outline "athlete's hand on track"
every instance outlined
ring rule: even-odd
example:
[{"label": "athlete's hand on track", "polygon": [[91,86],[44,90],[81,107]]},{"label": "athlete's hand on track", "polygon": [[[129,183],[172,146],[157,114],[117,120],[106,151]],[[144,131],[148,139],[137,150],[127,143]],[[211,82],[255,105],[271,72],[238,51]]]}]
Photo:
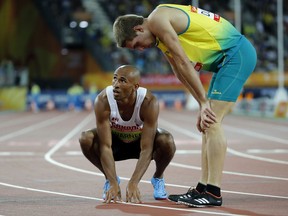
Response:
[{"label": "athlete's hand on track", "polygon": [[139,203],[143,202],[141,200],[141,196],[140,192],[138,188],[138,184],[129,182],[126,189],[126,202]]},{"label": "athlete's hand on track", "polygon": [[104,203],[111,203],[113,199],[114,203],[116,203],[118,201],[122,202],[121,193],[120,186],[118,184],[114,185],[111,184],[109,189],[106,193],[106,199],[105,197]]}]

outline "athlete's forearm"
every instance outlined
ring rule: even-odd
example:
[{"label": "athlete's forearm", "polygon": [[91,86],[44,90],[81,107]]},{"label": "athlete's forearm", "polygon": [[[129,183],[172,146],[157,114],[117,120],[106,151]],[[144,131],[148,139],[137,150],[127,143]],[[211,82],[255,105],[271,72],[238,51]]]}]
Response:
[{"label": "athlete's forearm", "polygon": [[205,91],[196,71],[193,67],[192,63],[191,63],[187,60],[185,60],[176,54],[175,53],[174,57],[165,56],[169,63],[174,73],[177,77],[182,83],[189,91],[199,104],[200,106],[207,101]]},{"label": "athlete's forearm", "polygon": [[177,74],[178,79],[180,80],[182,84],[186,87],[191,94],[196,100],[199,104],[200,99],[194,90],[189,84],[179,72],[174,72],[175,74],[178,73],[180,74]]},{"label": "athlete's forearm", "polygon": [[138,160],[134,171],[131,177],[130,182],[134,182],[138,184],[149,166],[150,163],[152,159],[152,150],[148,149],[150,150],[146,149],[148,150],[142,150],[140,153],[139,159]]},{"label": "athlete's forearm", "polygon": [[103,146],[105,147],[100,148],[100,160],[104,171],[107,178],[111,184],[117,184],[116,173],[115,162],[113,156],[112,149],[107,146]]},{"label": "athlete's forearm", "polygon": [[[206,93],[201,82],[196,70],[193,67],[192,63],[178,60],[175,60],[179,62],[176,63],[174,59],[172,58],[168,58],[168,60],[173,70],[173,71],[177,77],[189,91],[199,104],[201,106],[202,104],[207,102]],[[178,63],[181,62],[183,63]]]}]

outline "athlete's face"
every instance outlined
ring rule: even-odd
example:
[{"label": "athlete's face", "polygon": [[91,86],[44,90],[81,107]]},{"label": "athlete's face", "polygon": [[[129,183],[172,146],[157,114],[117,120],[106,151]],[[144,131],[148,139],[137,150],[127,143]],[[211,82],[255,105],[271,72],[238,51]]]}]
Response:
[{"label": "athlete's face", "polygon": [[138,29],[134,31],[136,31],[136,37],[134,37],[134,39],[130,41],[126,41],[126,45],[125,47],[133,50],[137,50],[142,51],[145,49],[153,47],[155,44],[156,39],[155,38],[148,30]]},{"label": "athlete's face", "polygon": [[132,97],[137,87],[134,83],[133,77],[132,79],[129,72],[128,72],[124,69],[117,69],[114,74],[112,83],[113,89],[113,95],[115,100],[118,101],[122,101],[126,99],[128,99]]}]

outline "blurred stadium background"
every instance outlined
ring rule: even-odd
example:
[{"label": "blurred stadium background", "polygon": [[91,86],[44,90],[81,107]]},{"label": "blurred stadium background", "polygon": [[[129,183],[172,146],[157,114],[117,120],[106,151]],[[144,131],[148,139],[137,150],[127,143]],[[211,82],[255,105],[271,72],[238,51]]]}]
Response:
[{"label": "blurred stadium background", "polygon": [[[116,17],[128,13],[134,13],[146,16],[160,3],[169,3],[192,4],[206,10],[220,14],[234,24],[254,45],[258,54],[257,68],[247,82],[235,107],[232,111],[236,113],[287,118],[288,58],[288,5],[286,0],[223,0],[213,1],[209,0],[179,1],[140,0],[134,1],[120,0],[0,0],[0,111],[21,111],[25,110],[40,111],[55,109],[64,110],[73,109],[77,110],[90,109],[93,100],[99,91],[111,83],[113,71],[121,64],[133,64],[140,68],[143,74],[142,85],[150,89],[159,97],[161,107],[172,107],[176,109],[195,109],[195,103],[175,77],[163,56],[157,49],[151,49],[143,52],[131,51],[117,48],[113,40],[112,25]],[[211,76],[210,72],[200,71],[200,77],[206,89]]]}]

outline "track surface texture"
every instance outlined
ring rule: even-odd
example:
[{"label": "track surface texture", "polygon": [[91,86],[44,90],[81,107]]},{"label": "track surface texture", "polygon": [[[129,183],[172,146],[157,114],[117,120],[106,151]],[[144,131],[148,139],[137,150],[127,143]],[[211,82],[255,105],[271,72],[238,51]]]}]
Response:
[{"label": "track surface texture", "polygon": [[[55,216],[106,216],[111,215],[168,216],[205,215],[238,216],[242,215],[257,216],[283,216],[288,214],[288,120],[279,119],[239,116],[230,114],[223,121],[224,128],[228,141],[228,147],[223,176],[222,187],[223,207],[191,208],[168,201],[156,201],[153,197],[153,189],[150,180],[156,167],[153,160],[139,185],[142,196],[143,203],[139,204],[125,203],[118,203],[104,204],[102,198],[104,179],[103,175],[82,155],[78,141],[81,131],[94,127],[95,123],[94,113],[88,112],[67,112],[54,111],[35,113],[26,112],[20,113],[0,113],[0,215],[11,216]],[[192,111],[178,111],[166,109],[160,111],[159,126],[168,130],[173,134],[177,148],[176,154],[165,172],[166,189],[170,194],[186,192],[190,186],[196,186],[200,176],[200,163],[201,135],[196,129],[196,113]],[[136,159],[116,162],[117,173],[121,180],[122,197],[125,201],[125,191],[127,183],[136,165]]]}]

